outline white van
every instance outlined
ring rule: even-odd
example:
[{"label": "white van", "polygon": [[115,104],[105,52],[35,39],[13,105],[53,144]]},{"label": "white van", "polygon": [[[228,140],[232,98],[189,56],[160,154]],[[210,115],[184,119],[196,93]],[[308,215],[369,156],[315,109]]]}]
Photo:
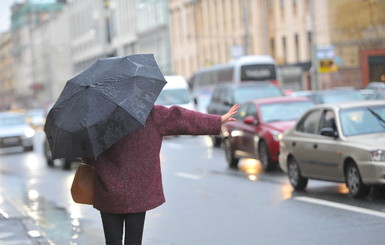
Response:
[{"label": "white van", "polygon": [[173,105],[177,105],[191,110],[195,110],[195,105],[192,99],[188,84],[185,78],[181,76],[177,75],[170,76],[164,76],[167,82],[157,99],[155,103],[157,105],[163,105],[169,107]]}]

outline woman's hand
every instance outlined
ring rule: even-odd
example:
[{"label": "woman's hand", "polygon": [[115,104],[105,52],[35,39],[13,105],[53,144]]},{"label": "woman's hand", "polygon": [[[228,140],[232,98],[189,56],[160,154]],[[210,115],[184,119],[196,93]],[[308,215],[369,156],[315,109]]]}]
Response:
[{"label": "woman's hand", "polygon": [[239,106],[237,103],[236,105],[232,106],[229,111],[225,114],[221,116],[221,120],[222,124],[232,121],[236,121],[236,119],[231,117],[238,112]]}]

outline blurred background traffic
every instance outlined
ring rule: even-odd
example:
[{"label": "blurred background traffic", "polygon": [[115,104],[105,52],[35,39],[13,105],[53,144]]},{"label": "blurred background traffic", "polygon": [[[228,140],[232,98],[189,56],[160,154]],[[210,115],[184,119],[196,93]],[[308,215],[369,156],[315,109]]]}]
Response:
[{"label": "blurred background traffic", "polygon": [[[31,140],[26,140],[34,136],[33,130],[41,130],[48,112],[61,92],[67,80],[81,72],[100,58],[127,55],[138,53],[153,53],[163,73],[169,82],[156,103],[168,106],[176,104],[199,111],[222,115],[234,104],[267,97],[305,97],[308,105],[372,99],[381,101],[385,96],[385,4],[383,0],[340,0],[336,1],[298,0],[236,0],[232,1],[220,0],[97,0],[37,0],[7,1],[2,10],[5,25],[0,35],[0,107],[2,111],[18,112],[20,115],[4,113],[2,147],[22,146],[24,150],[32,150]],[[276,142],[274,156],[266,155],[263,162],[266,169],[270,169],[268,162],[278,158],[279,147]],[[26,120],[18,132],[10,133],[10,125],[21,123],[20,117]],[[211,137],[214,146],[221,146],[226,136]],[[289,119],[294,122],[305,110],[299,107]],[[54,165],[48,147],[44,146],[48,166]],[[234,165],[234,156],[227,154],[230,166]],[[72,160],[67,159],[64,167],[69,170]],[[264,151],[254,149],[257,159]],[[258,124],[250,119],[245,124]],[[278,135],[283,129],[271,133]],[[280,110],[276,108],[267,113]],[[288,103],[291,99],[280,102]]]},{"label": "blurred background traffic", "polygon": [[[273,237],[280,244],[299,244],[298,240],[275,234],[288,234],[286,219],[316,225],[302,228],[301,236],[307,236],[315,230],[351,234],[367,233],[366,237],[346,235],[344,239],[350,244],[383,244],[382,221],[359,216],[360,223],[352,227],[352,214],[310,207],[308,215],[298,201],[311,202],[320,199],[368,209],[376,218],[384,216],[383,191],[385,180],[384,159],[385,75],[385,0],[2,0],[0,10],[0,133],[2,192],[17,196],[37,221],[44,226],[45,231],[56,244],[88,244],[84,240],[102,242],[100,219],[91,207],[75,205],[70,197],[68,189],[73,177],[73,171],[62,171],[55,168],[71,170],[78,159],[53,159],[43,131],[46,116],[68,80],[87,68],[100,58],[145,53],[153,53],[168,83],[155,103],[166,106],[179,105],[189,109],[221,115],[236,103],[242,104],[236,120],[224,126],[219,136],[168,137],[162,147],[163,172],[166,187],[185,199],[170,198],[173,202],[149,214],[146,241],[153,244],[193,244],[186,234],[174,236],[202,226],[195,218],[197,213],[210,214],[203,220],[213,228],[226,223],[223,213],[230,215],[232,221],[242,220],[241,225],[230,225],[218,232],[209,229],[202,235],[208,239],[198,244],[255,244],[255,227],[274,232],[271,236],[258,236],[262,244],[271,244]],[[188,196],[197,202],[187,213],[193,221],[189,229],[179,225],[184,219],[175,210],[189,202]],[[311,240],[310,244],[335,244],[341,240],[338,235]],[[52,200],[54,209],[60,209],[60,215],[44,214]],[[241,242],[222,236],[233,233],[242,234]],[[62,236],[62,222],[73,224],[66,235]],[[345,123],[349,119],[352,126],[363,125],[350,134]],[[308,185],[308,179],[321,179],[341,183],[329,184],[312,181]],[[89,230],[81,228],[83,223],[97,225]],[[185,184],[184,180],[200,182],[200,186]],[[167,227],[171,231],[181,229],[169,234],[158,227]],[[313,214],[318,214],[326,219],[317,219]],[[296,205],[279,205],[287,201]],[[13,180],[14,174],[23,180]],[[17,183],[21,188],[11,187]]]}]

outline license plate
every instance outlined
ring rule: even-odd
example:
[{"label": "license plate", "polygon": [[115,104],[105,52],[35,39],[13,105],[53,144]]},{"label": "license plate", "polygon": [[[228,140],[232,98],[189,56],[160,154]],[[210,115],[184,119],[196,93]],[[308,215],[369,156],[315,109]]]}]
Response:
[{"label": "license plate", "polygon": [[18,137],[7,137],[9,138],[4,138],[2,139],[2,143],[5,145],[11,145],[19,143],[19,141],[20,141]]}]

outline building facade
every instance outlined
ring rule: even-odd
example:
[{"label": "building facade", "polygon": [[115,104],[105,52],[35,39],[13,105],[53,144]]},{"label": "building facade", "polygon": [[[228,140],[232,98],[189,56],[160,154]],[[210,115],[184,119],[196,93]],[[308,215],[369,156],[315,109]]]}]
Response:
[{"label": "building facade", "polygon": [[320,76],[320,80],[323,84],[330,85],[330,84],[342,86],[348,84],[358,88],[367,86],[368,83],[374,81],[385,82],[385,1],[379,0],[352,1],[346,0],[340,0],[336,1],[328,0],[328,16],[330,28],[330,44],[334,53],[334,61],[338,68],[337,72],[327,73]]},{"label": "building facade", "polygon": [[268,50],[267,29],[267,17],[263,10],[266,5],[266,1],[244,0],[169,0],[170,29],[170,33],[173,56],[172,59],[174,72],[183,76],[188,77],[198,68],[226,62],[241,55],[254,54],[266,54],[270,51]]},{"label": "building facade", "polygon": [[173,74],[172,65],[172,57],[170,44],[168,0],[137,0],[136,10],[137,14],[136,22],[137,50],[138,53],[150,53],[154,54],[156,60],[163,74],[166,75]]},{"label": "building facade", "polygon": [[114,56],[117,54],[112,50],[111,42],[110,21],[108,13],[109,1],[105,0],[100,0],[96,1],[92,0],[73,0],[68,2],[70,25],[71,49],[71,62],[73,66],[73,74],[77,74],[87,68],[100,58]]},{"label": "building facade", "polygon": [[32,86],[33,94],[38,103],[43,106],[56,101],[65,85],[66,81],[72,76],[72,65],[70,61],[71,54],[69,28],[69,17],[67,8],[63,7],[60,13],[51,18],[47,21],[43,22],[34,28],[31,32],[32,41],[34,70],[33,72],[34,82]]},{"label": "building facade", "polygon": [[173,66],[176,73],[188,77],[198,68],[226,62],[240,55],[251,54],[269,54],[274,57],[280,68],[283,87],[295,90],[304,89],[324,89],[339,86],[352,86],[358,88],[364,87],[368,82],[373,81],[385,80],[384,69],[384,50],[385,38],[384,33],[385,17],[382,13],[385,9],[385,2],[380,0],[232,0],[170,0],[170,33],[173,50]]},{"label": "building facade", "polygon": [[0,37],[0,110],[9,109],[14,100],[14,75],[13,73],[14,69],[13,67],[14,65],[12,53],[13,46],[12,45],[11,33],[9,32],[3,33]]},{"label": "building facade", "polygon": [[[12,52],[14,61],[14,88],[15,102],[20,106],[27,109],[33,107],[41,106],[42,103],[46,103],[49,98],[44,96],[44,90],[50,86],[52,76],[50,74],[54,71],[43,66],[51,64],[47,55],[54,59],[53,54],[48,51],[52,44],[43,39],[50,36],[58,36],[57,31],[60,26],[56,26],[56,28],[47,28],[47,24],[53,21],[59,16],[64,5],[64,3],[52,1],[52,2],[41,4],[37,1],[26,1],[22,3],[17,3],[12,6],[11,20],[11,36],[13,48]],[[51,66],[52,69],[63,69],[56,66]],[[57,59],[60,57],[54,57]]]},{"label": "building facade", "polygon": [[136,20],[136,9],[137,5],[136,0],[111,0],[109,6],[109,10],[108,14],[110,19],[111,27],[111,38],[112,40],[111,44],[113,49],[116,50],[116,54],[119,56],[123,56],[132,54],[136,53],[138,48],[137,45]]}]

